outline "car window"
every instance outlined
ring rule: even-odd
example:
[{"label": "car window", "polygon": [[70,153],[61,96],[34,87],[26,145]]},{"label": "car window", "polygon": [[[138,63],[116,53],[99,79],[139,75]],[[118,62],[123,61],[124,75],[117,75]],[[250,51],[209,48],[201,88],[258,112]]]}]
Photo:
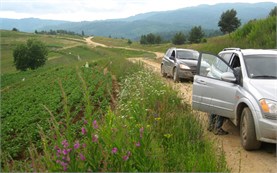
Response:
[{"label": "car window", "polygon": [[171,56],[175,58],[175,50],[173,50]]},{"label": "car window", "polygon": [[248,55],[244,56],[247,72],[249,78],[258,79],[277,79],[277,75],[276,71],[277,67],[277,58],[276,54],[271,54],[273,55],[267,54],[263,55]]},{"label": "car window", "polygon": [[199,63],[199,75],[208,77],[217,79],[221,79],[221,75],[226,72],[232,72],[232,71],[228,65],[224,60],[219,57],[214,55],[208,54],[203,53],[201,56],[201,60]]},{"label": "car window", "polygon": [[218,56],[222,57],[222,59],[226,61],[228,63],[229,63],[232,56],[232,53],[222,53]]},{"label": "car window", "polygon": [[178,50],[177,53],[177,58],[180,59],[187,59],[194,60],[198,60],[199,54],[197,51],[190,51],[182,50]]},{"label": "car window", "polygon": [[166,53],[166,56],[169,57],[171,56],[171,49],[168,49]]}]

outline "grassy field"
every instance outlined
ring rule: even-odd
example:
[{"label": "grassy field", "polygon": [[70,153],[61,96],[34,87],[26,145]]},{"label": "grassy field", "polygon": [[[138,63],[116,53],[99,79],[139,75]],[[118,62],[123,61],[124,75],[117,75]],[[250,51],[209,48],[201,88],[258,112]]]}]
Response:
[{"label": "grassy field", "polygon": [[[228,171],[222,151],[217,151],[212,143],[203,137],[203,128],[198,121],[192,114],[190,106],[182,103],[176,92],[166,85],[154,74],[143,69],[142,64],[134,64],[125,59],[132,57],[154,57],[152,53],[115,48],[89,47],[84,43],[82,38],[67,36],[55,36],[39,35],[8,31],[1,31],[1,170],[5,172],[58,172],[62,171],[81,172],[93,171],[114,172],[151,172],[179,171],[186,172],[224,172]],[[12,50],[18,42],[25,42],[29,37],[34,37],[45,42],[50,51],[48,60],[45,66],[33,71],[29,70],[24,72],[16,71],[13,65]],[[85,62],[89,62],[89,68],[84,67]],[[121,43],[113,43],[120,47]],[[152,50],[149,46],[146,50]],[[161,48],[154,48],[155,51]],[[144,45],[139,48],[144,49]]]}]

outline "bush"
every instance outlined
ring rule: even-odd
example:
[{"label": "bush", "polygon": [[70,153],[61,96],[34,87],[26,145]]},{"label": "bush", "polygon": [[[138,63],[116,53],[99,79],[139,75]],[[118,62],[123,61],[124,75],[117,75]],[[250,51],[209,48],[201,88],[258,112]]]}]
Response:
[{"label": "bush", "polygon": [[186,40],[185,35],[181,32],[177,33],[176,33],[172,40],[172,43],[176,45],[180,45],[184,44]]},{"label": "bush", "polygon": [[17,70],[25,71],[29,68],[33,70],[39,67],[44,65],[47,59],[48,51],[46,47],[41,41],[33,39],[29,39],[26,44],[18,44],[15,49],[13,53],[14,59],[14,63],[16,67]]}]

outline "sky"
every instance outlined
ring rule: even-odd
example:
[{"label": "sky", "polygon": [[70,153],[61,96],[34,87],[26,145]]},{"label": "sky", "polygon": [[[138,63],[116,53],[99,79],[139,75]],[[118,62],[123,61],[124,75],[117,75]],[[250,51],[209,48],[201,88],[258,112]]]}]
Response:
[{"label": "sky", "polygon": [[33,18],[48,19],[56,20],[77,21],[89,21],[111,19],[126,18],[137,14],[156,11],[162,11],[173,10],[181,8],[190,7],[205,4],[213,5],[218,3],[233,2],[231,3],[240,2],[254,3],[259,2],[273,2],[277,0],[0,0],[0,18],[12,18],[17,19],[33,17]]}]

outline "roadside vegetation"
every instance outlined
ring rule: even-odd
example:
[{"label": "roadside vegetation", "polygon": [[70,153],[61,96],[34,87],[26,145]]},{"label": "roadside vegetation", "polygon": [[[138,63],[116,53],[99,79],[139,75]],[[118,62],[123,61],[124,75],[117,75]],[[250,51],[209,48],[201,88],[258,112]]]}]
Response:
[{"label": "roadside vegetation", "polygon": [[[146,52],[113,48],[91,48],[82,43],[82,40],[67,36],[66,40],[55,36],[35,35],[9,31],[1,31],[1,45],[5,62],[1,66],[1,170],[6,172],[15,171],[23,172],[30,171],[48,171],[52,172],[67,171],[110,171],[208,171],[216,172],[227,171],[223,153],[214,149],[212,143],[207,141],[203,136],[203,129],[191,112],[189,106],[181,102],[176,93],[162,83],[156,75],[144,70],[142,64],[134,64],[124,59],[130,57],[154,57],[154,55]],[[43,40],[50,51],[46,65],[37,69],[20,72],[16,70],[12,63],[12,51],[18,43],[24,42],[31,37]]]}]

